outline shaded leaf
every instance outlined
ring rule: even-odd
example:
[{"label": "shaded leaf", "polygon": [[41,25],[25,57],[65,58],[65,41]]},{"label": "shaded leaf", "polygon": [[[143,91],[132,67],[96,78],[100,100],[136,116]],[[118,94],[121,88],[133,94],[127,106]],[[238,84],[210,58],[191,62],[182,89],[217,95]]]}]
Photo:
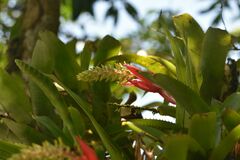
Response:
[{"label": "shaded leaf", "polygon": [[18,122],[30,123],[31,119],[31,115],[32,109],[24,88],[24,84],[22,80],[19,77],[11,75],[0,69],[0,86],[1,90],[0,95],[0,103],[4,109],[9,115],[12,118]]},{"label": "shaded leaf", "polygon": [[78,96],[78,95],[68,88],[54,77],[52,77],[55,81],[61,85],[68,93],[76,102],[79,106],[84,112],[89,119],[93,125],[102,141],[102,142],[108,151],[112,159],[117,160],[122,160],[123,155],[122,154],[115,144],[111,141],[111,139],[104,129],[102,127],[96,120],[90,112],[90,108],[91,108],[90,104],[89,104]]},{"label": "shaded leaf", "polygon": [[48,129],[55,138],[56,139],[61,138],[61,139],[64,143],[69,145],[71,146],[73,142],[72,141],[72,140],[68,138],[58,126],[49,118],[45,116],[37,116],[33,118],[35,119],[35,120],[42,125]]},{"label": "shaded leaf", "polygon": [[70,117],[68,113],[67,107],[64,101],[60,95],[59,94],[56,88],[51,80],[40,72],[29,65],[19,60],[16,60],[16,63],[22,72],[26,73],[33,82],[37,84],[39,88],[41,88],[44,93],[49,99],[53,106],[56,108],[57,112],[63,121],[64,125],[68,128],[72,136],[76,135],[75,134],[75,133]]},{"label": "shaded leaf", "polygon": [[201,68],[203,79],[202,86],[201,84],[200,94],[204,99],[207,103],[210,103],[212,98],[221,98],[221,90],[223,83],[224,72],[224,68],[226,57],[231,45],[231,37],[226,31],[214,28],[209,28],[207,31],[203,41],[202,57],[201,62]]},{"label": "shaded leaf", "polygon": [[121,46],[119,41],[112,37],[108,35],[106,36],[100,41],[95,58],[94,59],[94,65],[96,66],[100,64],[106,59],[116,55],[120,52]]},{"label": "shaded leaf", "polygon": [[227,136],[223,138],[219,145],[218,144],[214,150],[213,150],[211,155],[209,159],[210,160],[224,160],[228,153],[230,153],[234,146],[237,141],[239,140],[240,136],[240,125],[237,125]]},{"label": "shaded leaf", "polygon": [[0,159],[3,159],[4,160],[10,157],[14,154],[20,152],[21,147],[20,146],[6,141],[0,140]]},{"label": "shaded leaf", "polygon": [[194,152],[199,154],[195,157],[195,158],[203,156],[206,154],[202,147],[192,138],[190,136],[182,135],[175,135],[167,138],[165,150],[165,157],[169,160],[185,160],[190,157],[188,157],[190,152],[188,151]]},{"label": "shaded leaf", "polygon": [[223,101],[223,106],[224,108],[228,108],[236,110],[238,113],[240,110],[240,102],[239,104],[240,98],[240,92],[235,92],[237,93],[234,93],[226,98],[224,102]]},{"label": "shaded leaf", "polygon": [[3,119],[3,121],[8,127],[20,140],[22,142],[30,144],[33,143],[40,143],[47,139],[47,137],[46,137],[38,131],[25,124],[21,123],[17,123],[11,120],[5,119]]},{"label": "shaded leaf", "polygon": [[217,132],[220,130],[217,130],[217,116],[215,112],[211,112],[207,113],[199,114],[194,114],[191,118],[191,122],[189,128],[189,135],[195,139],[203,148],[207,151],[211,150],[215,146],[217,138]]},{"label": "shaded leaf", "polygon": [[225,109],[225,110],[222,115],[223,122],[226,128],[230,131],[238,125],[240,124],[240,116],[235,110],[231,109],[227,109],[229,108]]},{"label": "shaded leaf", "polygon": [[190,114],[205,112],[211,111],[210,110],[210,106],[209,106],[191,89],[187,86],[185,85],[181,82],[177,80],[167,76],[166,75],[158,74],[153,75],[149,73],[142,73],[144,76],[154,83],[158,85],[172,95],[178,104],[182,107]]}]

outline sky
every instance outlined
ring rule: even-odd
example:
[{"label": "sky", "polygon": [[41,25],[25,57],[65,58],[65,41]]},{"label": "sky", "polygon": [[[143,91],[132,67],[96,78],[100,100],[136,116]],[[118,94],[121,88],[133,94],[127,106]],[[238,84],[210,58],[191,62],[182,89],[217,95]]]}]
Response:
[{"label": "sky", "polygon": [[[100,37],[110,34],[117,38],[121,38],[137,30],[138,26],[136,22],[126,13],[122,6],[118,6],[121,10],[117,26],[113,26],[113,20],[110,18],[106,20],[104,19],[106,10],[109,6],[108,2],[100,1],[94,4],[95,19],[87,14],[83,15],[78,19],[77,23],[67,22],[65,29],[69,32],[74,32],[74,34],[80,37],[82,34],[80,29],[79,31],[79,24],[85,24],[88,35],[96,35]],[[211,27],[211,22],[215,15],[215,13],[211,13],[206,15],[200,14],[199,13],[202,9],[206,8],[212,1],[206,0],[184,0],[184,2],[181,0],[128,0],[132,5],[136,7],[138,11],[141,18],[145,17],[146,13],[150,10],[155,10],[159,11],[163,9],[169,9],[177,11],[178,14],[184,13],[188,13],[192,15],[199,23],[205,32],[210,25]],[[224,15],[224,21],[225,19],[227,30],[231,31],[237,28],[237,26],[240,26],[240,20],[233,20],[233,18],[239,14],[238,12],[237,5],[230,10],[225,10]],[[224,26],[221,24],[216,27],[224,29]]]}]

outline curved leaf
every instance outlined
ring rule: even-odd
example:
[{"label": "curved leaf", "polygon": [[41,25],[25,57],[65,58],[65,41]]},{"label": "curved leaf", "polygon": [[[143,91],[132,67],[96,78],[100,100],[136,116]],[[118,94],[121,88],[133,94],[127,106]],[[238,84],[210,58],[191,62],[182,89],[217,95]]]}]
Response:
[{"label": "curved leaf", "polygon": [[61,138],[65,144],[69,144],[71,147],[72,143],[71,140],[72,142],[72,140],[68,138],[58,126],[49,118],[45,116],[38,116],[33,118],[35,119],[35,120],[48,129],[55,138],[56,139]]},{"label": "curved leaf", "polygon": [[31,114],[32,110],[31,105],[26,94],[25,95],[24,85],[23,81],[19,77],[11,75],[0,69],[0,89],[1,87],[0,96],[0,103],[4,109],[9,115],[13,119],[18,122],[30,123],[31,119],[32,121]]},{"label": "curved leaf", "polygon": [[150,71],[154,73],[160,73],[167,74],[169,73],[171,75],[176,76],[176,67],[169,61],[163,58],[155,56],[146,56],[148,57],[138,55],[136,54],[123,54],[125,55],[120,55],[112,57],[106,60],[106,61],[110,61],[114,60],[120,62],[136,63],[145,67]]},{"label": "curved leaf", "polygon": [[201,146],[192,138],[190,136],[182,135],[175,135],[168,138],[166,142],[165,153],[165,157],[169,160],[185,160],[189,158],[189,151],[190,151],[197,154],[198,156],[195,157],[205,156],[206,153],[205,152]]},{"label": "curved leaf", "polygon": [[39,88],[41,88],[44,93],[49,99],[50,101],[56,109],[61,118],[62,118],[63,122],[69,130],[73,137],[75,134],[74,128],[73,126],[70,117],[68,113],[67,107],[64,101],[60,95],[59,94],[56,88],[53,84],[51,80],[40,72],[29,65],[19,60],[16,60],[16,63],[20,70],[28,75],[31,80],[37,84]]},{"label": "curved leaf", "polygon": [[191,122],[189,128],[189,135],[195,139],[203,148],[207,151],[211,150],[215,146],[217,138],[217,131],[218,133],[217,126],[217,116],[215,112],[211,112],[207,113],[199,114],[194,114],[191,118]]},{"label": "curved leaf", "polygon": [[211,111],[210,110],[210,106],[205,103],[201,98],[201,97],[197,95],[194,91],[187,86],[185,85],[181,82],[168,76],[161,74],[157,74],[153,75],[145,72],[146,73],[140,73],[142,74],[147,78],[154,83],[158,85],[165,90],[171,94],[179,105],[185,109],[190,114],[205,112]]},{"label": "curved leaf", "polygon": [[230,153],[233,148],[235,144],[240,138],[240,125],[239,125],[235,127],[227,136],[223,138],[219,145],[213,150],[209,160],[224,160],[228,153]]},{"label": "curved leaf", "polygon": [[240,102],[239,104],[240,98],[240,92],[235,92],[237,93],[234,93],[226,98],[224,102],[223,103],[223,107],[226,108],[230,108],[236,110],[238,113],[240,110]]},{"label": "curved leaf", "polygon": [[214,28],[209,28],[207,31],[203,41],[202,55],[201,64],[201,68],[203,79],[202,86],[201,84],[200,94],[206,101],[206,102],[210,103],[212,98],[221,98],[221,91],[223,83],[224,72],[224,68],[226,57],[231,45],[231,35],[226,32],[226,31]]},{"label": "curved leaf", "polygon": [[20,146],[6,141],[0,140],[0,159],[4,160],[10,157],[14,154],[20,152],[21,147]]},{"label": "curved leaf", "polygon": [[95,58],[94,59],[94,65],[96,66],[100,64],[106,59],[116,55],[120,52],[121,46],[119,41],[112,37],[108,35],[106,36],[100,41]]},{"label": "curved leaf", "polygon": [[222,116],[223,122],[226,128],[230,131],[238,125],[240,124],[240,116],[235,110],[231,109],[228,109],[228,108],[223,112]]},{"label": "curved leaf", "polygon": [[145,119],[133,119],[129,121],[132,122],[134,124],[141,126],[147,126],[156,128],[165,130],[170,129],[177,129],[177,128],[176,124],[169,122],[161,120]]},{"label": "curved leaf", "polygon": [[104,129],[102,127],[96,120],[90,112],[90,110],[88,110],[92,107],[87,102],[82,99],[75,93],[70,89],[68,88],[54,77],[51,78],[53,79],[64,88],[69,95],[74,99],[79,106],[84,112],[89,119],[93,125],[102,141],[102,142],[108,151],[112,159],[117,160],[122,160],[123,158],[123,156],[120,151],[111,140],[111,139]]},{"label": "curved leaf", "polygon": [[11,120],[7,119],[3,119],[4,125],[5,123],[8,127],[21,141],[22,142],[30,144],[33,143],[40,143],[47,139],[47,137],[40,133],[40,132],[25,124],[19,123],[17,123]]}]

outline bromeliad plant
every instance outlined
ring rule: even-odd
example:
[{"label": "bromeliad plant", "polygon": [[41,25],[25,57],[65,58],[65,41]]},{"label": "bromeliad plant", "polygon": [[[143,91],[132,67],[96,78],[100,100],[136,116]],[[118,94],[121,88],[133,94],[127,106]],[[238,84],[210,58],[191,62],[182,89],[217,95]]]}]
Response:
[{"label": "bromeliad plant", "polygon": [[[231,59],[226,65],[226,58],[233,44],[233,38],[228,32],[215,28],[209,28],[205,33],[194,19],[187,14],[172,17],[177,31],[169,31],[162,17],[160,17],[162,29],[169,41],[172,51],[168,57],[148,56],[144,57],[134,54],[119,54],[121,47],[120,42],[109,36],[104,37],[99,43],[87,42],[81,54],[75,54],[74,41],[64,45],[53,33],[43,31],[35,47],[32,59],[29,64],[16,59],[16,64],[26,77],[27,82],[23,82],[17,75],[9,75],[4,70],[0,71],[0,84],[1,124],[0,159],[10,159],[19,160],[26,155],[32,157],[28,159],[42,159],[53,156],[53,159],[93,160],[98,159],[127,160],[137,159],[158,160],[201,160],[239,159],[240,117],[240,111],[238,87],[238,63]],[[131,105],[136,99],[137,87],[147,92],[157,92],[163,97],[164,102],[157,101],[141,107]],[[143,119],[140,114],[145,111],[150,111],[175,118],[176,123],[155,119]],[[122,101],[123,95],[129,94],[128,101]],[[36,149],[40,151],[40,157],[34,156]],[[59,138],[61,143],[53,143]]]}]

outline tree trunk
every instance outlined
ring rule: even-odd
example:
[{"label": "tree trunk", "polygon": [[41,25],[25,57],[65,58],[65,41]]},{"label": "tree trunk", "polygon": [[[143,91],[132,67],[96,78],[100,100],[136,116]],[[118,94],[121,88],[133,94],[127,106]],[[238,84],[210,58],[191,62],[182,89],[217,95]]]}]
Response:
[{"label": "tree trunk", "polygon": [[27,61],[31,58],[32,52],[38,38],[38,33],[41,31],[48,30],[57,33],[59,25],[60,7],[60,0],[26,0],[22,16],[20,17],[15,26],[16,31],[15,32],[11,32],[11,36],[10,40],[8,44],[8,64],[6,68],[6,69],[9,73],[14,72],[18,70],[16,65],[14,61],[16,59],[21,59]]}]

